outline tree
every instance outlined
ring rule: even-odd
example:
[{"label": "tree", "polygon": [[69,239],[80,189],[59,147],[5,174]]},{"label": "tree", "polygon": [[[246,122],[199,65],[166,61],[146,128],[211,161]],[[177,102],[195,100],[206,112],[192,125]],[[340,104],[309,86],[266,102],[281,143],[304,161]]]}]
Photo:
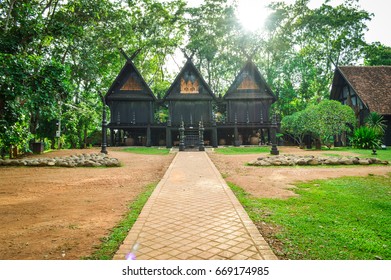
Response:
[{"label": "tree", "polygon": [[185,2],[181,0],[173,0],[169,2],[150,0],[127,1],[123,0],[71,0],[67,1],[51,0],[25,0],[17,1],[12,0],[0,2],[0,77],[0,129],[1,145],[8,145],[10,135],[17,135],[12,131],[21,126],[26,126],[23,130],[28,132],[20,142],[33,137],[37,140],[47,138],[55,139],[56,120],[61,119],[63,139],[69,147],[82,147],[86,145],[87,136],[99,129],[101,105],[98,91],[106,91],[125,62],[117,49],[122,48],[129,54],[141,49],[134,61],[153,88],[161,88],[161,84],[166,84],[164,65],[167,56],[173,53],[183,40],[184,28],[184,21],[183,17]]},{"label": "tree", "polygon": [[289,115],[296,111],[303,110],[307,104],[315,104],[324,99],[328,98],[329,92],[329,86],[332,80],[335,67],[342,64],[348,65],[358,61],[362,57],[362,53],[365,46],[364,35],[366,28],[366,22],[371,19],[371,14],[359,8],[357,0],[349,0],[338,6],[334,7],[330,6],[327,1],[318,8],[314,9],[308,8],[309,0],[299,0],[290,5],[279,2],[273,3],[270,7],[273,11],[266,24],[266,42],[264,46],[262,60],[266,61],[265,65],[269,82],[280,97],[276,105],[277,109],[283,115]]},{"label": "tree", "polygon": [[301,145],[303,144],[303,139],[305,135],[310,135],[316,139],[319,145],[324,144],[330,148],[334,136],[351,130],[352,125],[353,127],[356,121],[354,111],[349,106],[343,105],[339,102],[334,100],[325,100],[316,105],[309,105],[305,110],[297,112],[289,116],[285,116],[282,120],[282,127],[284,131],[290,135]]},{"label": "tree", "polygon": [[194,63],[204,76],[206,80],[216,95],[225,93],[237,71],[241,67],[244,60],[244,54],[240,45],[243,41],[239,42],[239,37],[242,31],[235,16],[234,6],[230,5],[224,0],[206,0],[203,4],[195,8],[188,8],[187,10],[189,17],[188,21],[187,19],[189,43],[185,46],[189,53],[194,55]]},{"label": "tree", "polygon": [[364,64],[369,66],[382,65],[391,65],[391,47],[387,46],[384,45],[379,42],[375,42],[371,44],[366,46],[364,50],[365,54],[364,60]]},{"label": "tree", "polygon": [[302,147],[304,144],[304,139],[305,135],[309,132],[306,129],[306,116],[305,111],[300,111],[288,116],[284,117],[281,122],[281,128],[283,132],[288,134],[289,135]]},{"label": "tree", "polygon": [[312,105],[306,108],[305,112],[306,116],[306,123],[305,128],[314,138],[318,140],[320,144],[324,144],[330,148],[333,141],[333,136],[341,134],[346,131],[350,131],[352,126],[356,123],[356,120],[354,112],[349,106],[343,105],[339,102],[334,100],[324,100],[317,105]]}]

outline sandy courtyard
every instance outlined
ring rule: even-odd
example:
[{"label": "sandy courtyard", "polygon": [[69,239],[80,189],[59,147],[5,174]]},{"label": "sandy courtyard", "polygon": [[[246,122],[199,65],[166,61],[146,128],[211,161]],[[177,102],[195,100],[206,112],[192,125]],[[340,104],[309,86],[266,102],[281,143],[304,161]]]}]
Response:
[{"label": "sandy courtyard", "polygon": [[[0,167],[0,244],[0,259],[41,259],[78,259],[90,255],[100,243],[100,239],[108,235],[125,213],[130,202],[143,191],[146,185],[159,182],[173,158],[173,154],[164,156],[154,155],[142,155],[127,153],[115,149],[109,151],[110,157],[116,157],[124,164],[120,168],[71,168],[49,167]],[[365,176],[369,174],[384,175],[391,172],[391,166],[382,166],[326,167],[252,167],[244,164],[257,158],[258,154],[242,155],[224,155],[209,153],[210,157],[225,179],[236,184],[255,196],[286,198],[294,195],[293,184],[299,181],[347,176]],[[74,150],[58,151],[43,155],[49,157],[89,153],[95,153],[100,150]],[[314,154],[323,152],[309,152],[294,148],[281,147],[280,154]]]}]

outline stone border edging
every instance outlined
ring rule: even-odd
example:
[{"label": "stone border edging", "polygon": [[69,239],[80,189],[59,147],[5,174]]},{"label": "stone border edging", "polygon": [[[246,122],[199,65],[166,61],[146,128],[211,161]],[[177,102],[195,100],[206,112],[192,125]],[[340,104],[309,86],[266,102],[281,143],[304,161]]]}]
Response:
[{"label": "stone border edging", "polygon": [[88,154],[74,155],[65,157],[43,158],[28,158],[20,159],[4,160],[0,159],[0,166],[15,166],[50,167],[54,166],[63,167],[117,167],[121,166],[120,161],[116,158],[110,158],[108,155],[100,153],[101,154]]},{"label": "stone border edging", "polygon": [[308,156],[286,155],[280,155],[278,156],[270,156],[260,157],[256,160],[248,163],[248,165],[253,166],[307,166],[330,165],[362,165],[379,164],[388,165],[390,162],[381,160],[376,158],[369,158],[347,157],[337,157],[315,156]]}]

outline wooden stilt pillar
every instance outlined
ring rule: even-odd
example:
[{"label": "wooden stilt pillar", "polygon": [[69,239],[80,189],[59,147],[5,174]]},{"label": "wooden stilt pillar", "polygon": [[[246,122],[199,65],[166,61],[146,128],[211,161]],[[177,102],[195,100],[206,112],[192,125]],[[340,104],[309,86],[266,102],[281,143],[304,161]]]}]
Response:
[{"label": "wooden stilt pillar", "polygon": [[151,131],[150,124],[148,124],[147,129],[147,134],[146,147],[151,147],[152,143],[151,145]]}]

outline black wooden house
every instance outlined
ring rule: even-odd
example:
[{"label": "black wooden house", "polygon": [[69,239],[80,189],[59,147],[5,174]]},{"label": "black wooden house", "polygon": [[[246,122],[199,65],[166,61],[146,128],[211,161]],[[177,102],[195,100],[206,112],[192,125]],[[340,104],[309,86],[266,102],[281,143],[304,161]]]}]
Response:
[{"label": "black wooden house", "polygon": [[150,88],[129,58],[126,63],[108,91],[105,98],[106,103],[110,109],[110,122],[108,126],[111,132],[111,142],[114,146],[122,143],[126,145],[135,145],[135,144],[147,146],[151,146],[151,126],[154,122],[154,111],[156,99]]},{"label": "black wooden house", "polygon": [[217,139],[212,135],[216,135],[216,125],[213,126],[213,105],[216,101],[216,97],[197,69],[194,65],[191,59],[188,59],[184,66],[168,90],[163,99],[163,102],[168,103],[169,115],[167,134],[167,146],[170,147],[172,143],[178,144],[179,141],[178,128],[183,122],[185,129],[185,146],[198,146],[199,136],[198,128],[201,121],[205,127],[205,141],[217,148]]},{"label": "black wooden house", "polygon": [[[257,68],[251,60],[247,61],[223,98],[217,98],[193,63],[189,58],[162,99],[157,100],[152,92],[132,62],[128,59],[126,63],[105,96],[105,102],[110,108],[111,116],[109,126],[111,138],[111,145],[137,145],[150,146],[165,145],[169,147],[180,145],[187,147],[194,147],[205,144],[206,146],[233,145],[250,144],[254,145],[270,143],[274,144],[271,153],[278,153],[276,146],[276,138],[277,122],[270,117],[270,107],[277,99]],[[169,116],[166,122],[161,123],[154,119],[154,113],[161,106],[168,107]]]},{"label": "black wooden house", "polygon": [[[235,79],[223,98],[226,108],[226,122],[223,126],[226,130],[220,130],[219,139],[225,139],[229,142],[233,137],[233,145],[248,144],[257,144],[261,141],[265,142],[265,132],[270,137],[271,121],[269,117],[271,106],[277,99],[254,63],[250,60],[248,60]],[[229,133],[232,129],[234,127],[234,132],[229,138]]]}]

